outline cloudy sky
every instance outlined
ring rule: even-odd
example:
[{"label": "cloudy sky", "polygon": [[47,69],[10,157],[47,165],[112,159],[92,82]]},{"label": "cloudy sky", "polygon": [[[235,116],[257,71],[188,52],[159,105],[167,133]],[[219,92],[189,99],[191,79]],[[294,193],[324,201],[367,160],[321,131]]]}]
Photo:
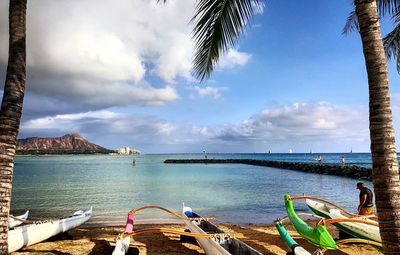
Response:
[{"label": "cloudy sky", "polygon": [[[20,137],[42,136],[59,136],[69,133],[79,133],[93,142],[112,149],[124,146],[136,147],[146,153],[197,152],[205,150],[212,152],[288,152],[290,148],[295,152],[328,152],[369,151],[368,110],[368,95],[366,75],[359,34],[342,35],[341,30],[352,7],[350,1],[324,1],[316,0],[288,1],[270,0],[256,15],[237,47],[228,51],[209,80],[199,84],[191,75],[191,62],[193,51],[190,20],[193,14],[195,0],[170,0],[165,6],[149,0],[80,0],[35,0],[28,3],[27,57],[28,67],[27,88]],[[7,60],[8,44],[8,1],[0,1],[0,80],[3,87]],[[389,67],[396,130],[399,134],[400,80],[392,62]],[[383,20],[383,32],[388,32],[392,26],[390,20]]]}]

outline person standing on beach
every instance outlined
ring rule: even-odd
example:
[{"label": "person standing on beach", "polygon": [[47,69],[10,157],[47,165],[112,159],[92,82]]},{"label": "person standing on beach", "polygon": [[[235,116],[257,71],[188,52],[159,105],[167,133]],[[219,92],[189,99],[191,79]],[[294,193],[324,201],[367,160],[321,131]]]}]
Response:
[{"label": "person standing on beach", "polygon": [[374,213],[374,206],[372,200],[373,202],[373,194],[371,190],[364,186],[365,185],[361,182],[357,183],[357,189],[361,190],[360,191],[359,197],[360,201],[360,204],[359,204],[357,209],[359,214],[362,215],[373,215]]}]

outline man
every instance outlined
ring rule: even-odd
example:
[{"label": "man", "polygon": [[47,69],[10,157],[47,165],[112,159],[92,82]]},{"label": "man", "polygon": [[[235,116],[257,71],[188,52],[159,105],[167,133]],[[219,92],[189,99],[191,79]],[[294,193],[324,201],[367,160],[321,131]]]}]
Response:
[{"label": "man", "polygon": [[359,200],[360,198],[360,203],[358,206],[358,213],[361,215],[370,215],[374,214],[374,206],[372,200],[373,202],[373,194],[371,190],[364,186],[365,185],[361,182],[360,182],[358,183],[357,184],[357,189],[361,190],[360,191]]}]

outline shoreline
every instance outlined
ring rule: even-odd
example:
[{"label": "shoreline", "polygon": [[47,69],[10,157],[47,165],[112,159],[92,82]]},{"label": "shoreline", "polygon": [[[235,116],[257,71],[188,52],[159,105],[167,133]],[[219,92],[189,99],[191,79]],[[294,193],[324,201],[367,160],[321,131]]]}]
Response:
[{"label": "shoreline", "polygon": [[[11,253],[13,255],[47,255],[52,254],[57,255],[61,254],[80,255],[86,254],[107,255],[111,254],[116,236],[124,230],[124,226],[122,225],[103,227],[88,227],[84,226],[78,227],[44,242],[21,249],[20,251]],[[180,236],[174,234],[152,233],[136,236],[130,241],[131,254],[144,255],[173,255],[177,254],[188,255],[194,255],[205,254],[195,241],[185,240],[181,241]],[[234,224],[216,224],[226,232],[233,233],[240,233],[244,236],[241,240],[264,254],[286,254],[290,249],[285,245],[278,232],[273,224],[260,224],[245,226]],[[370,246],[362,245],[344,245],[340,251],[329,251],[324,254],[329,255],[355,255],[359,254],[368,255],[380,255],[383,254]],[[135,224],[135,229],[154,228],[170,228],[185,231],[185,224]],[[298,235],[291,225],[284,224],[291,236],[302,246],[307,250],[311,252],[315,251],[316,247],[310,244]],[[329,230],[336,239],[338,236],[338,231],[330,225]],[[309,224],[314,225],[312,220]]]},{"label": "shoreline", "polygon": [[371,180],[371,169],[355,165],[344,165],[329,163],[316,163],[294,162],[267,160],[245,159],[168,159],[163,162],[166,164],[243,164],[259,166],[263,166],[282,169],[297,171],[302,172],[345,177],[364,180]]}]

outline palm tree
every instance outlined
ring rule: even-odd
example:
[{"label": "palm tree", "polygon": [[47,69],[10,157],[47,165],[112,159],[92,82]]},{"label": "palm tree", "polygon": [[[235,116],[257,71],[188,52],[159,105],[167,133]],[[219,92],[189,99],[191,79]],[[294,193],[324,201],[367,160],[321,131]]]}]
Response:
[{"label": "palm tree", "polygon": [[369,91],[369,120],[372,160],[373,165],[372,174],[377,210],[379,219],[380,229],[385,254],[400,254],[400,217],[400,184],[394,132],[392,121],[387,64],[381,35],[379,17],[377,10],[377,2],[369,0],[356,0],[354,3],[359,25],[368,77]]},{"label": "palm tree", "polygon": [[16,148],[17,138],[19,130],[23,102],[26,76],[26,12],[27,0],[10,0],[9,7],[9,54],[7,70],[2,103],[0,111],[0,206],[0,254],[8,254],[8,220],[10,208],[14,159]]},{"label": "palm tree", "polygon": [[[387,67],[380,29],[380,22],[378,12],[378,7],[383,12],[397,10],[398,1],[392,0],[354,0],[355,12],[359,26],[368,77],[369,93],[369,113],[371,148],[373,167],[372,174],[381,234],[385,254],[400,254],[400,188],[398,166],[395,144],[395,140],[390,102],[388,75]],[[261,0],[198,0],[194,17],[195,27],[193,32],[195,40],[194,74],[201,80],[209,77],[220,57],[228,48],[234,46],[256,8],[262,4]]]}]

